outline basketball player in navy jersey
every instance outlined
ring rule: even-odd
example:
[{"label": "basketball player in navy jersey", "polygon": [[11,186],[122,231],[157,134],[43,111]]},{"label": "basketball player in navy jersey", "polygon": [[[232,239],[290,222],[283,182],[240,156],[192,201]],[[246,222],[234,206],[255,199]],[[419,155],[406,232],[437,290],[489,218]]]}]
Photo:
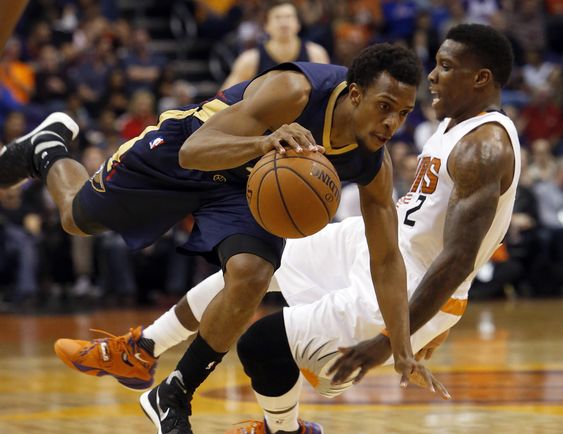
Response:
[{"label": "basketball player in navy jersey", "polygon": [[259,44],[257,48],[246,50],[235,60],[230,74],[225,81],[222,88],[227,88],[242,81],[251,79],[256,75],[280,63],[296,61],[307,61],[324,64],[329,63],[329,56],[325,49],[318,44],[300,39],[298,35],[300,26],[297,9],[293,2],[286,0],[276,0],[268,3],[266,7],[264,29],[269,38],[266,42]]},{"label": "basketball player in navy jersey", "polygon": [[[124,143],[90,179],[83,166],[69,157],[67,146],[78,133],[77,124],[64,113],[53,113],[33,131],[8,145],[0,156],[0,186],[10,186],[29,176],[42,179],[59,210],[64,230],[75,235],[96,234],[109,229],[119,233],[131,248],[140,249],[150,245],[187,214],[193,214],[196,226],[184,248],[190,254],[200,254],[223,267],[225,278],[225,288],[210,304],[202,318],[198,335],[169,378],[153,389],[148,398],[158,417],[152,419],[161,433],[192,433],[188,419],[192,394],[213,370],[240,335],[260,302],[279,263],[285,241],[263,230],[252,218],[244,196],[248,170],[263,154],[273,149],[284,154],[286,145],[301,153],[323,151],[335,167],[341,180],[359,183],[372,277],[393,350],[395,367],[405,384],[412,375],[421,376],[429,389],[433,379],[428,370],[414,359],[410,342],[405,267],[397,244],[397,215],[392,196],[392,170],[390,158],[384,146],[414,107],[421,70],[416,54],[404,48],[383,44],[368,47],[355,59],[350,69],[338,66],[296,62],[279,65],[252,80],[235,85],[207,101],[161,113],[158,125],[146,129],[140,136]],[[150,358],[150,344],[137,335],[130,338],[139,349],[139,362],[154,366],[155,360]],[[128,387],[147,388],[151,383],[121,379]]]}]

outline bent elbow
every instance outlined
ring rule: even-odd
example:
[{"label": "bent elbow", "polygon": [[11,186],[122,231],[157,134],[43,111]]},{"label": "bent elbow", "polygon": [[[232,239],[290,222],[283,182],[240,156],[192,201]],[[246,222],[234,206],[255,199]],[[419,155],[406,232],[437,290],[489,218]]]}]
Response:
[{"label": "bent elbow", "polygon": [[192,150],[184,144],[181,148],[179,152],[179,159],[178,161],[181,168],[186,169],[197,169],[194,166],[195,159],[193,153],[194,155],[193,150]]}]

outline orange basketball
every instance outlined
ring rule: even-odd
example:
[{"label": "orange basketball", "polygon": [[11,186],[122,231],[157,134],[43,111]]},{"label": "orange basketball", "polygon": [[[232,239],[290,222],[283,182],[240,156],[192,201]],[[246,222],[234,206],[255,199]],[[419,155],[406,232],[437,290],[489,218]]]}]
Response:
[{"label": "orange basketball", "polygon": [[247,184],[247,198],[250,209],[256,221],[269,232],[282,238],[299,238],[314,234],[328,224],[334,216],[339,205],[341,185],[337,172],[331,162],[320,152],[309,152],[297,153],[289,148],[284,155],[272,150],[263,156],[255,165],[249,176]]}]

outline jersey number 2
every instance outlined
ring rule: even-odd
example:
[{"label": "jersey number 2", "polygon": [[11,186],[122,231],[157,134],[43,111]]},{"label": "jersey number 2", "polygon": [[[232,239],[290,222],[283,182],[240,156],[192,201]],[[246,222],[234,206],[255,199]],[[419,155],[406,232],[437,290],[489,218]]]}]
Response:
[{"label": "jersey number 2", "polygon": [[419,210],[422,206],[426,199],[426,196],[420,195],[417,200],[419,203],[414,207],[410,209],[406,212],[404,220],[404,224],[405,224],[412,227],[417,222],[409,218],[413,213]]}]

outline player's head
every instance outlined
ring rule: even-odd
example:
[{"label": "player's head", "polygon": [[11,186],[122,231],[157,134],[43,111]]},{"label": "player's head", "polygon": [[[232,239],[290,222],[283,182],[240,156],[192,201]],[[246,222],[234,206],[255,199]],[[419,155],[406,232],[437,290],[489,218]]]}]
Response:
[{"label": "player's head", "polygon": [[471,112],[473,107],[480,104],[490,104],[490,99],[499,99],[500,89],[508,82],[511,72],[513,61],[513,55],[510,43],[506,37],[492,27],[478,24],[463,24],[454,27],[449,31],[436,56],[436,66],[429,75],[430,87],[433,98],[433,107],[439,119],[446,117],[455,118]]},{"label": "player's head", "polygon": [[365,48],[353,61],[347,75],[350,101],[353,107],[352,121],[357,143],[371,150],[376,150],[383,146],[403,123],[414,107],[416,98],[417,88],[420,82],[422,70],[420,63],[415,53],[403,47],[387,44],[377,44]]},{"label": "player's head", "polygon": [[296,36],[300,29],[300,25],[297,8],[292,1],[286,0],[273,0],[268,3],[265,10],[265,19],[264,28],[272,40],[285,40]]}]

